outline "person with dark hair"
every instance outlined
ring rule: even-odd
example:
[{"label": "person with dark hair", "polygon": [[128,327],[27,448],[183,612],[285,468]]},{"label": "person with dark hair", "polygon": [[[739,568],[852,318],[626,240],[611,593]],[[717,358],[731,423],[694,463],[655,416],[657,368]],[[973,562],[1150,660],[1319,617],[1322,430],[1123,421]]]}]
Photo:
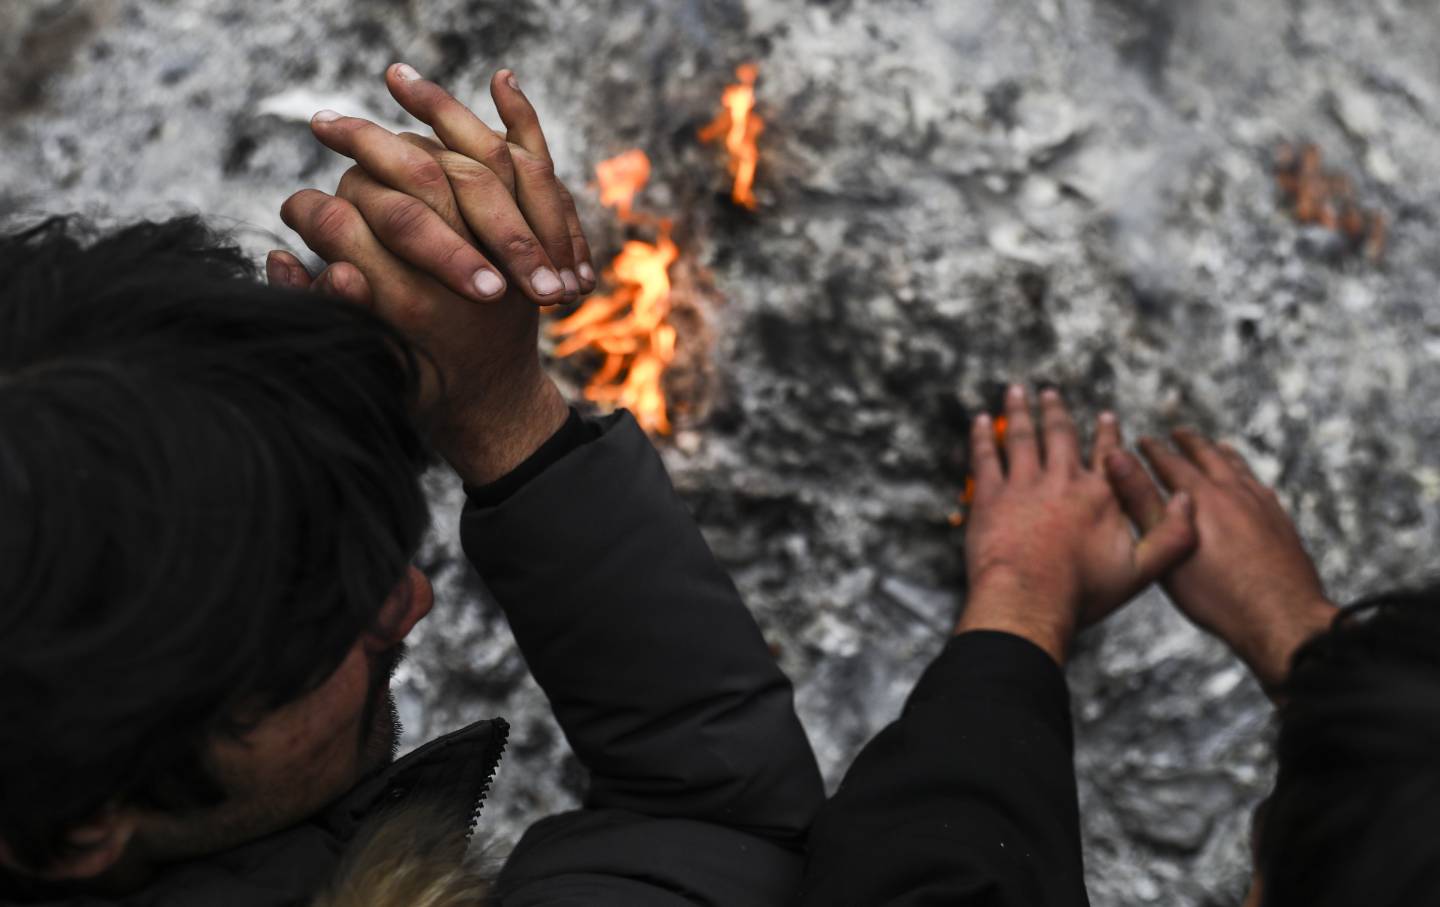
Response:
[{"label": "person with dark hair", "polygon": [[387,686],[408,632],[431,609],[431,586],[409,562],[429,518],[418,478],[433,448],[466,483],[461,543],[508,617],[519,646],[592,782],[584,808],[541,820],[520,841],[489,893],[504,904],[788,904],[801,877],[803,836],[824,797],[814,757],[794,712],[791,686],[670,485],[658,456],[629,414],[591,419],[568,407],[538,361],[536,305],[574,299],[596,282],[573,203],[556,178],[536,114],[507,70],[490,87],[507,131],[494,132],[455,99],[402,64],[386,72],[391,94],[438,137],[398,136],[362,119],[318,113],[312,126],[320,141],[356,160],[334,196],[308,189],[288,199],[281,215],[329,265],[313,280],[292,254],[271,253],[264,287],[241,254],[188,218],[100,233],[58,218],[0,238],[0,858],[0,898],[8,903],[258,905],[479,902],[487,887],[460,863],[507,737],[502,719],[477,722],[393,762],[397,723]]}]

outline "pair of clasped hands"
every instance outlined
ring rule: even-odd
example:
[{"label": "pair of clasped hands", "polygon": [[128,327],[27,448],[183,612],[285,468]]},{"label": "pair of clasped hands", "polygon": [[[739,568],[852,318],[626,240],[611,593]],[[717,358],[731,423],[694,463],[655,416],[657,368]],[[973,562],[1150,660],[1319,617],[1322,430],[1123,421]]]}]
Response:
[{"label": "pair of clasped hands", "polygon": [[[401,107],[434,130],[434,137],[393,133],[365,119],[323,111],[312,118],[312,131],[325,146],[356,161],[332,195],[305,189],[285,201],[281,217],[328,266],[313,278],[292,254],[272,251],[266,266],[271,284],[297,289],[311,288],[371,308],[424,349],[431,367],[421,401],[436,448],[470,485],[493,481],[519,463],[563,423],[567,405],[543,369],[537,350],[538,306],[572,302],[596,287],[595,269],[573,199],[557,178],[537,114],[508,69],[495,73],[490,90],[506,132],[489,128],[462,103],[403,63],[386,70],[386,85]],[[1283,681],[1293,649],[1334,616],[1315,569],[1274,492],[1261,483],[1235,449],[1184,430],[1174,433],[1175,446],[1147,438],[1139,446],[1160,484],[1133,453],[1123,450],[1118,422],[1109,412],[1097,420],[1091,457],[1084,460],[1076,424],[1055,391],[1041,393],[1038,420],[1023,387],[1014,386],[1005,400],[1008,429],[1001,450],[988,415],[977,418],[970,438],[975,490],[965,539],[970,596],[956,632],[997,629],[1025,637],[1063,664],[1078,629],[1100,621],[1157,580],[1187,617],[1228,643],[1271,691]]]}]

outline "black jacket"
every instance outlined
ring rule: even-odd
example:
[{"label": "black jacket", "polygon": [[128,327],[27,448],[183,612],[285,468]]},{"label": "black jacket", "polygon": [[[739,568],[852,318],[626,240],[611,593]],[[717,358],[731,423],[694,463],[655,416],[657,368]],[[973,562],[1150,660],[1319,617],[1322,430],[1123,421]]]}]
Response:
[{"label": "black jacket", "polygon": [[900,717],[865,747],[814,825],[800,904],[804,907],[930,907],[1081,907],[1088,904],[1083,881],[1068,695],[1064,675],[1047,653],[1021,638],[1000,632],[978,631],[956,636],[920,679]]},{"label": "black jacket", "polygon": [[[751,617],[675,493],[653,448],[628,413],[601,420],[572,419],[533,458],[497,485],[470,492],[461,525],[462,544],[511,622],[519,646],[592,783],[584,809],[542,819],[522,837],[496,884],[497,900],[506,907],[533,905],[787,905],[793,903],[803,868],[802,840],[824,797],[814,757],[793,710],[792,692]],[[477,817],[505,740],[504,721],[479,723],[429,744],[369,780],[309,823],[212,857],[172,867],[147,889],[117,902],[74,897],[32,903],[275,907],[305,904],[335,871],[341,854],[365,821],[386,806],[417,798],[453,805],[450,821],[463,830]]]}]

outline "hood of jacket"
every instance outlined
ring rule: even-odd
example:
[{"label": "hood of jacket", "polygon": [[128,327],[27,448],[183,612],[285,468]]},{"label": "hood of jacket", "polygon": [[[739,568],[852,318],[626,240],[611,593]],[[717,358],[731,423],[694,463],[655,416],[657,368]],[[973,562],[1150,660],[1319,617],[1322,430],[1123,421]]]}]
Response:
[{"label": "hood of jacket", "polygon": [[[457,865],[473,832],[508,735],[508,724],[499,718],[482,721],[438,738],[359,783],[350,792],[307,822],[224,852],[165,867],[145,888],[118,898],[65,893],[50,886],[20,885],[17,880],[0,878],[0,903],[75,907],[301,907],[328,889],[334,891],[347,849],[394,839],[380,829],[397,816],[425,816],[427,836],[415,845],[453,847]],[[353,876],[354,866],[342,874]]]}]

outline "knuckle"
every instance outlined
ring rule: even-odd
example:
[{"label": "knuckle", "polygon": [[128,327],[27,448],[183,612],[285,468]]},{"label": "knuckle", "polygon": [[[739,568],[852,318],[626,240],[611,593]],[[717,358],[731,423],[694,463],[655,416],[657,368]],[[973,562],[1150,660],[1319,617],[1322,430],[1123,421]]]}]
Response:
[{"label": "knuckle", "polygon": [[514,168],[514,160],[507,142],[496,142],[492,147],[481,153],[479,160],[490,167],[508,170]]},{"label": "knuckle", "polygon": [[425,155],[422,157],[418,156],[408,163],[405,175],[409,183],[419,189],[433,189],[448,185],[448,180],[445,170],[432,156]]},{"label": "knuckle", "polygon": [[501,247],[509,259],[525,259],[538,257],[541,253],[540,243],[532,236],[525,234],[513,234],[501,241]]},{"label": "knuckle", "polygon": [[457,155],[453,158],[447,157],[444,164],[444,168],[452,187],[458,192],[468,189],[487,187],[498,181],[496,174],[489,168],[472,160]]},{"label": "knuckle", "polygon": [[328,245],[341,243],[347,238],[354,226],[355,209],[347,202],[334,198],[329,198],[315,206],[311,218],[311,228],[317,240]]},{"label": "knuckle", "polygon": [[438,254],[437,265],[442,269],[450,269],[461,265],[471,272],[474,268],[470,267],[473,250],[463,242],[456,242],[448,245]]},{"label": "knuckle", "polygon": [[553,163],[546,159],[527,154],[516,158],[516,164],[517,170],[529,179],[537,181],[555,181],[555,172]]},{"label": "knuckle", "polygon": [[410,234],[420,229],[426,222],[430,209],[422,203],[408,197],[388,205],[381,216],[381,229],[387,234],[393,236]]}]

